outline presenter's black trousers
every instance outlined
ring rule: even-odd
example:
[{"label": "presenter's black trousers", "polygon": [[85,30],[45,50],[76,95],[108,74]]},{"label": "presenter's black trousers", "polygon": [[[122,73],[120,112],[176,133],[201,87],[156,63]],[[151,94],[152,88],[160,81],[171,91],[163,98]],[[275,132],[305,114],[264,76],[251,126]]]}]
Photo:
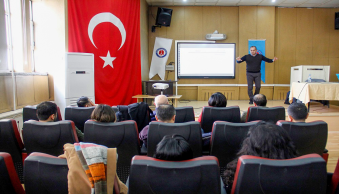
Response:
[{"label": "presenter's black trousers", "polygon": [[[261,86],[261,74],[259,71],[258,73],[246,72],[247,77],[248,91],[248,95],[250,99],[250,101],[253,101],[253,96],[257,94],[259,94]],[[255,84],[255,92],[253,95],[253,81]]]}]

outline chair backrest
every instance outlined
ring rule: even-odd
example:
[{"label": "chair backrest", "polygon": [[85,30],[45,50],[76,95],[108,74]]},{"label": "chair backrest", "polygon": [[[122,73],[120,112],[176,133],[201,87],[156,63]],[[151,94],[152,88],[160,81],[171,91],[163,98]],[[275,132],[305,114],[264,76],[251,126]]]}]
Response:
[{"label": "chair backrest", "polygon": [[221,193],[221,184],[219,173],[218,162],[217,158],[210,156],[206,156],[184,161],[176,162],[160,160],[144,156],[135,156],[132,161],[130,177],[129,178],[129,194],[146,194],[151,193],[174,194],[180,193],[191,194],[210,193],[208,194]]},{"label": "chair backrest", "polygon": [[281,106],[273,107],[267,107],[253,106],[248,108],[246,122],[252,121],[261,120],[268,122],[274,123],[274,124],[279,120],[284,120],[285,118],[285,108]]},{"label": "chair backrest", "polygon": [[46,193],[53,194],[68,193],[68,183],[67,178],[68,170],[67,159],[60,158],[46,154],[40,153],[31,153],[25,160],[24,164],[25,168],[24,167],[25,190],[27,194],[41,194]]},{"label": "chair backrest", "polygon": [[80,131],[84,132],[84,126],[85,122],[91,118],[91,115],[93,111],[95,108],[95,106],[89,107],[78,107],[70,106],[65,108],[65,120],[69,120],[73,121],[75,125]]},{"label": "chair backrest", "polygon": [[195,121],[195,118],[194,111],[193,107],[189,106],[187,107],[179,107],[175,108],[176,112],[175,121],[175,123],[182,123],[191,121]]},{"label": "chair backrest", "polygon": [[199,122],[193,121],[192,122],[180,123],[171,123],[155,122],[151,122],[149,126],[147,144],[147,155],[151,157],[154,155],[156,149],[156,145],[160,142],[165,135],[170,135],[177,134],[183,136],[187,141],[192,149],[193,153],[193,157],[198,157],[202,156],[202,137],[201,130]]},{"label": "chair backrest", "polygon": [[24,194],[25,192],[22,186],[18,176],[15,170],[11,156],[9,153],[1,152],[0,153],[0,187],[1,193],[12,194]]},{"label": "chair backrest", "polygon": [[339,158],[338,161],[332,177],[331,184],[330,186],[331,192],[329,193],[334,194],[339,194]]},{"label": "chair backrest", "polygon": [[23,166],[22,161],[23,163],[22,156],[22,151],[24,147],[17,127],[16,122],[14,119],[2,119],[4,120],[0,120],[0,152],[6,152],[10,154],[14,164],[17,173],[21,181],[23,182]]},{"label": "chair backrest", "polygon": [[37,118],[36,111],[37,111],[36,106],[26,106],[24,107],[23,108],[23,122],[30,120],[34,120],[38,121],[39,119]]},{"label": "chair backrest", "polygon": [[240,109],[238,106],[226,107],[214,107],[205,106],[202,110],[201,128],[203,129],[205,133],[211,132],[213,124],[216,121],[225,121],[237,123],[240,123]]},{"label": "chair backrest", "polygon": [[326,193],[327,178],[326,163],[318,154],[309,154],[297,158],[284,160],[275,160],[253,156],[244,155],[239,158],[232,189],[232,193],[255,193],[259,194],[270,193],[281,194],[288,193],[313,194]]},{"label": "chair backrest", "polygon": [[291,138],[299,154],[300,155],[304,155],[314,153],[318,153],[316,154],[322,155],[326,146],[328,134],[328,126],[326,122],[322,121],[315,121],[307,123],[303,122],[296,122],[282,121],[278,121],[277,124],[286,130]]},{"label": "chair backrest", "polygon": [[[30,120],[34,120],[38,121],[39,120],[36,114],[37,108],[37,106],[25,106],[23,109],[23,122]],[[57,112],[58,116],[57,117],[58,121],[61,121],[62,120],[62,116],[60,110],[59,106],[58,108],[57,106]]]},{"label": "chair backrest", "polygon": [[221,168],[226,166],[228,163],[237,158],[237,153],[241,148],[243,140],[246,138],[250,127],[258,123],[257,121],[250,122],[246,123],[234,123],[219,121],[214,122],[211,136],[211,148],[210,155],[216,156],[218,158],[219,162]]},{"label": "chair backrest", "polygon": [[40,152],[57,156],[64,153],[63,149],[63,145],[67,143],[73,143],[78,142],[78,138],[76,134],[74,123],[71,121],[64,120],[66,121],[50,122],[42,122],[32,120],[24,122],[23,128],[23,140],[26,148],[27,154],[34,152]]},{"label": "chair backrest", "polygon": [[129,174],[129,170],[132,158],[136,155],[140,155],[140,147],[139,136],[136,123],[135,121],[127,121],[112,123],[105,123],[88,120],[85,124],[84,141],[98,144],[106,146],[109,148],[117,148],[118,157],[117,168],[117,172],[119,177],[121,181],[126,182]]}]

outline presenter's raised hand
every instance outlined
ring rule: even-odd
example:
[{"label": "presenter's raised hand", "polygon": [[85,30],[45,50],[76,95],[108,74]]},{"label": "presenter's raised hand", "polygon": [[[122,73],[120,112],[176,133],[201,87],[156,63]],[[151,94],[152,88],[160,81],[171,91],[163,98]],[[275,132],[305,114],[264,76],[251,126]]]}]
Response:
[{"label": "presenter's raised hand", "polygon": [[235,59],[238,61],[242,61],[240,57],[240,56]]},{"label": "presenter's raised hand", "polygon": [[278,60],[278,58],[276,57],[274,57],[273,60],[274,61]]}]

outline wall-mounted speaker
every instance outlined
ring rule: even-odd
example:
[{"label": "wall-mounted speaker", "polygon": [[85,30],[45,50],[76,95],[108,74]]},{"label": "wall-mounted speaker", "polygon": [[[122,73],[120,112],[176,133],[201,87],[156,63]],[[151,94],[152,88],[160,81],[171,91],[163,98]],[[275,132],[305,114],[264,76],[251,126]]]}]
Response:
[{"label": "wall-mounted speaker", "polygon": [[339,12],[336,12],[335,15],[335,29],[338,30],[339,30]]},{"label": "wall-mounted speaker", "polygon": [[173,10],[171,9],[158,7],[157,15],[156,20],[156,24],[154,25],[161,26],[165,26],[169,27],[170,26],[172,14]]}]

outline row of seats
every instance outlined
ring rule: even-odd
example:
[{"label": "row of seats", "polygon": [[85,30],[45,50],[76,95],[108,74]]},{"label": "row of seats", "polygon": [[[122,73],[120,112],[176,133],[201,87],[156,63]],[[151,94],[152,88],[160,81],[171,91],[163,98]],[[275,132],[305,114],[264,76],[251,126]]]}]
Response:
[{"label": "row of seats", "polygon": [[[240,156],[235,176],[231,194],[250,193],[262,194],[267,193],[276,193],[280,194],[289,193],[322,194],[328,193],[339,194],[338,182],[339,184],[339,160],[333,176],[328,176],[326,172],[326,163],[318,154],[310,154],[292,159],[282,160],[276,160],[246,155]],[[164,161],[145,156],[135,156],[131,162],[131,171],[127,185],[130,194],[146,194],[151,193],[174,194],[178,193],[193,194],[207,193],[214,194],[226,193],[219,175],[219,168],[218,159],[213,156],[205,156],[179,162]],[[68,193],[68,183],[67,178],[68,168],[66,159],[58,158],[50,155],[34,152],[25,161],[24,175],[25,173],[25,191],[24,191],[14,170],[13,163],[8,153],[0,153],[0,178],[1,192],[9,194],[29,194],[46,193],[53,194]],[[329,186],[327,185],[327,178],[331,178],[328,182],[330,182]]]},{"label": "row of seats", "polygon": [[[69,120],[73,121],[76,127],[83,132],[84,130],[84,123],[88,120],[89,120],[93,111],[95,107],[78,107],[70,106],[65,108],[65,120]],[[195,120],[194,110],[193,107],[180,107],[176,108],[176,114],[175,123],[181,123]],[[37,116],[36,115],[36,106],[25,106],[23,109],[23,122],[30,120],[38,120]],[[61,121],[62,119],[59,107],[58,108],[58,120]],[[119,111],[118,110],[117,107],[112,107],[115,112]],[[138,129],[139,131],[143,129]]]},{"label": "row of seats", "polygon": [[[202,156],[202,140],[200,126],[199,122],[173,123],[151,122],[149,129],[147,151],[141,152],[137,129],[135,121],[128,121],[113,123],[102,123],[88,120],[85,125],[85,129],[84,138],[85,142],[90,142],[106,146],[111,148],[116,147],[118,151],[118,167],[117,172],[122,181],[126,182],[129,172],[130,161],[134,155],[146,154],[151,157],[153,156],[157,145],[165,135],[179,134],[185,138],[189,143],[193,151],[193,156],[198,157]],[[33,152],[40,152],[50,154],[56,156],[63,154],[63,144],[78,142],[75,133],[75,129],[72,121],[48,122],[26,121],[24,124],[23,137],[26,149],[26,154],[30,154]],[[257,123],[256,121],[245,123],[234,123],[218,121],[213,124],[210,147],[210,155],[216,156],[219,160],[222,172],[229,161],[236,159],[236,154],[240,148],[242,141],[246,138],[249,128]],[[328,131],[326,122],[320,121],[305,123],[294,123],[285,121],[278,122],[289,134],[295,144],[300,155],[315,153],[322,155],[326,145]],[[0,123],[1,134],[0,138],[1,146],[0,151],[9,152],[13,157],[20,177],[22,177],[22,154],[23,145],[19,136],[15,121],[13,120],[1,120]]]},{"label": "row of seats", "polygon": [[[205,133],[211,132],[214,121],[226,121],[230,122],[239,123],[240,121],[240,109],[238,106],[224,107],[213,107],[205,106],[202,110],[201,128],[204,129]],[[269,121],[275,123],[279,120],[285,120],[285,108],[280,106],[278,107],[249,107],[247,114],[247,122],[251,121],[260,120]],[[90,118],[91,114],[95,107],[75,107],[71,106],[65,108],[65,120],[72,120],[77,128],[83,132],[84,130],[84,123]],[[193,107],[177,107],[176,112],[175,123],[181,123],[191,121],[195,121],[194,111]],[[36,106],[27,106],[23,108],[23,122],[31,119],[38,120],[36,116]],[[117,111],[117,107],[113,107],[114,110]],[[60,115],[59,107],[58,109],[58,115]],[[58,119],[62,120],[61,115]],[[139,131],[142,129],[138,129]]]}]

